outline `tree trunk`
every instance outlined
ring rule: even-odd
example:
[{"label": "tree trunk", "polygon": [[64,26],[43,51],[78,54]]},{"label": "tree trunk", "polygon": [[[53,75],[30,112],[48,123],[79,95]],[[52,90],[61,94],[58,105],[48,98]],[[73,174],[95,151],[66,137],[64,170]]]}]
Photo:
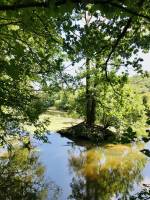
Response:
[{"label": "tree trunk", "polygon": [[91,111],[90,112],[91,118],[90,122],[91,120],[90,124],[91,122],[91,126],[94,126],[96,118],[96,100],[94,94],[92,94],[91,99]]},{"label": "tree trunk", "polygon": [[[89,74],[90,66],[90,61],[87,57],[86,64],[86,123],[88,127],[90,127],[94,126],[96,118],[96,94],[95,89],[97,85],[96,78],[95,76],[94,83],[94,91],[90,91],[92,90],[90,88],[92,83],[90,81],[90,72]],[[97,69],[97,65],[96,63],[96,67]]]},{"label": "tree trunk", "polygon": [[[96,90],[97,84],[96,75],[94,75],[94,80],[93,89],[91,97],[91,125],[94,126],[96,119]],[[98,68],[97,64],[97,60],[96,63],[96,70]]]},{"label": "tree trunk", "polygon": [[90,67],[90,61],[88,57],[86,60],[86,122],[87,126],[91,126],[91,100],[90,85],[90,71],[89,73]]},{"label": "tree trunk", "polygon": [[91,87],[90,74],[89,69],[90,71],[90,61],[87,57],[86,62],[86,123],[88,127],[90,127],[94,126],[95,121],[96,109],[96,102],[95,95],[93,95],[94,93],[92,95],[92,92],[90,88]]}]

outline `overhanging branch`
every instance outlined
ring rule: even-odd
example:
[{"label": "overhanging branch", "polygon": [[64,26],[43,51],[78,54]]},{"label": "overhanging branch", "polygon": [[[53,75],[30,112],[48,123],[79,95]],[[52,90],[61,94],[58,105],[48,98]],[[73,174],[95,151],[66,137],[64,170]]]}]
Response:
[{"label": "overhanging branch", "polygon": [[21,23],[21,21],[15,21],[17,22],[13,21],[15,22],[2,23],[0,23],[0,27],[2,27],[12,25],[16,25]]},{"label": "overhanging branch", "polygon": [[150,20],[150,16],[142,14],[143,13],[137,12],[137,11],[127,7],[125,7],[121,5],[114,2],[110,2],[112,1],[108,2],[110,1],[106,2],[113,7],[119,8],[121,10],[132,15],[132,16],[136,16],[141,17],[148,20],[149,22]]},{"label": "overhanging branch", "polygon": [[130,17],[127,22],[127,23],[124,28],[120,35],[119,35],[117,39],[112,47],[112,49],[109,54],[107,58],[105,65],[106,63],[106,67],[112,55],[115,51],[119,44],[119,43],[121,40],[125,35],[128,29],[131,25],[132,21],[132,17]]},{"label": "overhanging branch", "polygon": [[22,3],[21,5],[21,3],[9,5],[3,5],[5,4],[1,5],[0,6],[0,11],[12,11],[20,9],[31,8],[35,8],[35,7],[39,8],[37,7],[41,8],[39,7],[43,8],[41,7],[46,8],[48,8],[49,4],[49,1],[45,1],[41,2],[34,2]]},{"label": "overhanging branch", "polygon": [[116,49],[118,46],[120,42],[125,36],[127,32],[131,25],[132,21],[132,18],[134,17],[130,17],[127,22],[120,34],[118,35],[117,39],[111,49],[110,53],[109,53],[107,58],[104,64],[104,66],[105,76],[108,82],[109,82],[113,89],[116,94],[118,93],[114,88],[112,83],[109,77],[108,76],[108,71],[107,67],[110,59],[111,59],[112,55],[116,50]]},{"label": "overhanging branch", "polygon": [[[74,4],[85,4],[83,5],[90,3],[97,5],[95,4],[102,4],[102,5],[106,4],[119,9],[124,12],[131,14],[131,15],[141,17],[149,21],[150,21],[150,16],[146,15],[143,14],[131,8],[125,6],[119,3],[121,2],[119,0],[118,3],[117,3],[111,0],[80,0],[74,1],[76,0],[69,0]],[[19,9],[32,8],[46,8],[50,7],[50,0],[48,0],[41,2],[37,2],[33,1],[26,3],[16,3],[11,5],[1,4],[0,7],[0,11],[14,11]],[[66,4],[67,4],[67,0],[59,0],[54,3],[54,4],[56,7],[59,6]]]}]

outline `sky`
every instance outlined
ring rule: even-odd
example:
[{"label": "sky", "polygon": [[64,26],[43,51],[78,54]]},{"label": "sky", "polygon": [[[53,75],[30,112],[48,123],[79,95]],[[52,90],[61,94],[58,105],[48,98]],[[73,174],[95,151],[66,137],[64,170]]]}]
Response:
[{"label": "sky", "polygon": [[143,62],[143,69],[149,71],[150,71],[150,52],[146,54],[140,53],[142,54],[140,54],[144,61]]},{"label": "sky", "polygon": [[[139,57],[143,58],[143,62],[142,63],[144,72],[145,71],[150,71],[150,52],[146,54],[145,54],[141,52],[139,53]],[[66,62],[65,65],[67,67],[65,71],[67,73],[72,74],[70,75],[75,75],[79,68],[80,67],[84,64],[84,61],[79,62],[81,63],[76,63],[75,66],[70,66],[70,62]],[[34,82],[33,85],[35,89],[35,90],[39,90],[40,88],[40,84],[36,82]],[[137,74],[137,73],[132,70],[129,70],[129,75],[131,76]]]},{"label": "sky", "polygon": [[[137,56],[140,58],[143,58],[143,62],[141,62],[141,63],[143,67],[143,71],[150,71],[150,50],[149,53],[145,54],[141,52],[141,49]],[[67,68],[66,68],[65,72],[66,72],[72,75],[75,75],[76,73],[79,69],[79,67],[81,67],[85,62],[86,61],[82,61],[78,63],[75,63],[75,66],[71,66],[70,63],[71,62],[66,62],[65,65]],[[86,23],[85,20],[85,19],[83,16],[82,20],[74,22],[76,23],[74,24],[78,24],[82,27],[84,27]],[[138,73],[133,70],[134,69],[128,68],[128,72],[130,76],[135,75]],[[93,17],[91,18],[89,23],[92,23],[90,22],[94,21],[95,18]],[[68,65],[70,67],[67,67]],[[123,71],[125,70],[120,70]],[[88,18],[88,15],[87,16]],[[77,33],[78,35],[78,32]]]},{"label": "sky", "polygon": [[[145,54],[141,52],[138,54],[138,58],[139,57],[143,58],[143,62],[141,62],[143,71],[149,71],[150,73],[150,52],[146,54]],[[130,76],[135,75],[138,73],[132,70],[134,69],[129,69],[129,71],[128,71]]]},{"label": "sky", "polygon": [[[141,52],[140,52],[138,56],[139,57],[143,58],[143,62],[141,63],[143,67],[143,71],[150,71],[150,52],[146,54],[145,54]],[[75,66],[71,66],[70,67],[70,62],[64,64],[67,66],[69,66],[65,71],[66,72],[72,75],[74,75],[77,73],[75,72],[79,70],[77,69],[85,63],[82,61],[80,63],[76,63]],[[133,69],[130,68],[129,71],[129,75],[131,76],[137,74],[134,70],[133,72]]]}]

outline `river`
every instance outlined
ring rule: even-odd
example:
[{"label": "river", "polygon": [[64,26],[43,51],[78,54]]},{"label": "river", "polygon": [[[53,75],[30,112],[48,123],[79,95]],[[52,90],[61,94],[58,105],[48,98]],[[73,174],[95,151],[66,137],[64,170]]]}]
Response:
[{"label": "river", "polygon": [[27,200],[29,199],[50,200],[116,200],[131,199],[132,196],[138,193],[144,188],[144,184],[150,184],[150,160],[144,154],[139,151],[139,149],[146,148],[150,149],[150,143],[144,144],[121,145],[121,144],[116,145],[110,144],[99,146],[95,146],[89,143],[83,141],[81,142],[77,141],[75,142],[63,137],[56,133],[52,133],[48,135],[50,143],[45,143],[35,140],[33,142],[34,149],[30,150],[17,148],[14,156],[10,159],[6,156],[2,156],[0,160],[0,200]]}]

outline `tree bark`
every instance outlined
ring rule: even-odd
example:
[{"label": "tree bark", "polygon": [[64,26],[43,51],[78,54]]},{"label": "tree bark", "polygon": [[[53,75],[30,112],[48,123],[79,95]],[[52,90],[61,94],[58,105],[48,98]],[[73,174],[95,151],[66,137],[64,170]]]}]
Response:
[{"label": "tree bark", "polygon": [[[94,76],[93,90],[91,96],[91,126],[94,126],[95,125],[96,117],[96,89],[97,85],[96,74]],[[97,61],[96,59],[96,68],[95,66],[96,70],[98,68]]]},{"label": "tree bark", "polygon": [[90,71],[89,73],[90,67],[90,60],[88,57],[86,60],[86,122],[87,126],[91,126],[91,99],[90,84]]},{"label": "tree bark", "polygon": [[90,126],[94,126],[95,125],[96,115],[96,96],[94,95],[96,95],[94,91],[93,94],[91,96],[91,104],[90,117],[91,115],[90,119],[91,117],[90,122]]},{"label": "tree bark", "polygon": [[[91,76],[90,78],[90,71],[89,73],[90,67],[90,61],[87,57],[86,64],[86,123],[88,127],[93,127],[95,125],[96,117],[96,90],[97,84],[96,73],[94,76],[94,82],[93,84],[90,80]],[[94,68],[98,69],[97,59],[96,61],[96,67]],[[93,86],[93,90],[91,90],[91,86]]]}]

